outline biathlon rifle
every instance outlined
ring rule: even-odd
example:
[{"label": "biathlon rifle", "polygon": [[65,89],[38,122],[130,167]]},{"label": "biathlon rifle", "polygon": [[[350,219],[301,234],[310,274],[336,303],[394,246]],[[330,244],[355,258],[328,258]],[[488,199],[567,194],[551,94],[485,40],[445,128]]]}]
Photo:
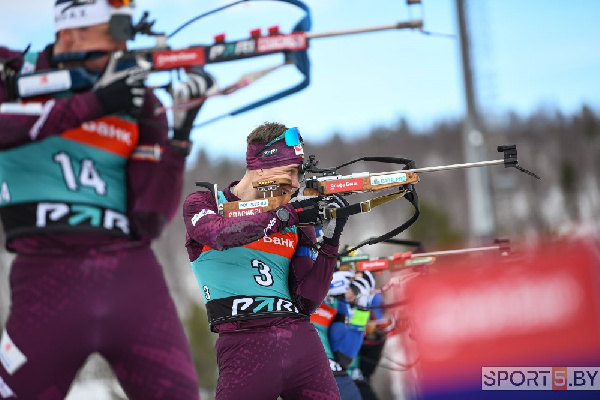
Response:
[{"label": "biathlon rifle", "polygon": [[[373,263],[369,262],[379,260],[369,260],[359,264],[358,270],[381,270],[388,269],[392,271],[420,266],[429,265],[435,262],[437,257],[475,253],[490,251],[499,252],[501,256],[507,256],[511,253],[510,242],[508,239],[495,239],[494,245],[490,246],[466,248],[450,250],[446,250],[431,252],[411,252],[413,251],[394,253],[391,257],[383,258],[386,262],[381,264]],[[402,240],[397,241],[393,239],[384,240],[385,243],[398,243],[403,244]]]},{"label": "biathlon rifle", "polygon": [[[415,211],[412,217],[398,227],[383,235],[365,240],[355,247],[339,254],[345,255],[363,246],[378,243],[394,237],[412,225],[420,214],[415,186],[420,180],[418,173],[498,165],[515,168],[539,180],[537,175],[521,167],[518,163],[516,145],[497,146],[497,151],[503,153],[504,159],[433,167],[415,168],[415,162],[409,159],[393,157],[363,157],[334,168],[321,169],[317,167],[318,163],[314,155],[310,155],[308,160],[301,167],[300,173],[304,175],[305,188],[302,195],[322,197],[323,201],[320,210],[321,220],[317,224],[330,219],[369,212],[374,208],[404,196],[413,206]],[[253,186],[263,193],[263,198],[250,201],[241,201],[222,203],[222,213],[224,217],[252,215],[274,209],[288,203],[295,194],[291,193],[275,197],[273,192],[283,185],[290,185],[291,181],[285,180],[269,180],[253,182]],[[338,169],[359,161],[404,164],[404,169],[395,171],[374,173],[365,172],[346,175],[338,175]],[[348,196],[357,193],[385,191],[389,193],[340,208],[327,208],[329,197],[335,195]]]},{"label": "biathlon rifle", "polygon": [[[168,44],[168,39],[192,23],[202,18],[238,4],[257,0],[239,0],[200,15],[187,22],[169,35],[152,31],[155,21],[150,22],[146,11],[138,24],[132,28],[132,35],[144,34],[155,38],[155,45],[147,48],[113,52],[104,73],[113,74],[134,74],[189,69],[195,67],[280,53],[284,55],[284,63],[266,69],[245,74],[234,83],[222,89],[211,91],[210,95],[177,105],[178,109],[191,108],[202,103],[208,96],[227,95],[247,86],[277,69],[289,65],[295,65],[304,78],[300,83],[224,114],[195,125],[194,128],[206,125],[228,116],[234,116],[277,100],[297,92],[307,87],[310,82],[310,64],[307,52],[310,40],[321,38],[396,29],[423,29],[423,20],[412,20],[392,24],[317,33],[310,32],[312,23],[309,7],[300,0],[272,0],[286,3],[300,8],[305,13],[289,33],[281,33],[278,26],[269,27],[267,35],[263,35],[260,29],[251,30],[249,38],[235,41],[225,41],[225,34],[216,35],[214,45],[194,45],[180,49],[172,49]],[[10,60],[0,61],[0,76],[5,83],[9,97],[9,101],[26,100],[34,97],[62,92],[90,90],[99,78],[98,74],[94,74],[81,67],[48,70],[25,74],[10,70],[8,66]],[[106,52],[79,52],[54,56],[54,62],[63,64],[80,63],[90,59],[106,55]],[[166,112],[170,107],[161,107],[154,111],[158,114]],[[159,88],[172,89],[171,84]],[[410,0],[409,5],[420,3]]]},{"label": "biathlon rifle", "polygon": [[[499,252],[500,256],[505,257],[511,254],[511,248],[509,239],[500,238],[495,240],[492,246],[466,248],[459,249],[428,252],[413,252],[411,251],[394,253],[392,256],[372,259],[367,255],[345,256],[339,257],[341,263],[355,262],[356,267],[356,271],[364,271],[381,272],[388,269],[390,272],[407,271],[403,274],[398,274],[394,276],[387,282],[379,288],[374,290],[373,293],[379,293],[384,292],[399,284],[416,276],[423,275],[427,273],[426,267],[433,264],[438,257],[462,255],[485,252]],[[409,241],[401,239],[386,239],[384,243],[407,245],[413,245],[420,242]]]}]

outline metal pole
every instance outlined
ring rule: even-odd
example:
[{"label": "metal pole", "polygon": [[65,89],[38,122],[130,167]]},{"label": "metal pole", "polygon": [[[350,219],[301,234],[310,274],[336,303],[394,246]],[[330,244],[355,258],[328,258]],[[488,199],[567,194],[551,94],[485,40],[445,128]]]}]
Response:
[{"label": "metal pole", "polygon": [[[456,0],[456,4],[460,43],[463,78],[466,106],[466,112],[462,135],[463,144],[466,160],[468,162],[485,159],[485,145],[482,124],[478,114],[473,86],[472,65],[470,54],[470,47],[465,10],[465,0]],[[491,197],[488,171],[484,169],[470,169],[466,171],[469,214],[470,237],[475,240],[493,235],[495,228],[495,221]]]}]

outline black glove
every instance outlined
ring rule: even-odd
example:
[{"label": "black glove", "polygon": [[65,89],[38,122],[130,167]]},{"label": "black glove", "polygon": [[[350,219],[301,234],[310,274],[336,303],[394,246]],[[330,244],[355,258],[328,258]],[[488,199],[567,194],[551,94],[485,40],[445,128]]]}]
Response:
[{"label": "black glove", "polygon": [[[17,82],[17,72],[11,68],[10,68],[0,60],[0,85],[3,85],[7,96],[7,101],[13,101],[18,98],[18,94],[16,80]],[[1,69],[4,68],[4,70]]]},{"label": "black glove", "polygon": [[305,225],[315,225],[320,224],[321,220],[321,216],[319,212],[319,198],[315,196],[296,196],[289,202],[293,207],[299,219],[299,223]]},{"label": "black glove", "polygon": [[138,67],[131,68],[116,72],[107,67],[105,72],[100,78],[93,89],[103,110],[107,114],[113,114],[121,112],[125,112],[133,116],[138,116],[144,103],[145,90],[144,81],[148,74],[148,70]]},{"label": "black glove", "polygon": [[203,103],[203,101],[189,108],[182,107],[181,103],[196,99],[207,95],[210,90],[215,86],[215,80],[213,76],[209,74],[201,67],[194,67],[187,72],[188,80],[180,84],[173,92],[173,103],[174,107],[173,118],[174,131],[173,140],[189,141],[189,137],[193,126],[193,123]]},{"label": "black glove", "polygon": [[[341,217],[339,218],[331,219],[323,221],[323,243],[334,246],[338,246],[343,229],[349,217]],[[343,197],[334,194],[324,205],[322,200],[321,207],[328,208],[339,208],[348,206],[348,202]]]}]

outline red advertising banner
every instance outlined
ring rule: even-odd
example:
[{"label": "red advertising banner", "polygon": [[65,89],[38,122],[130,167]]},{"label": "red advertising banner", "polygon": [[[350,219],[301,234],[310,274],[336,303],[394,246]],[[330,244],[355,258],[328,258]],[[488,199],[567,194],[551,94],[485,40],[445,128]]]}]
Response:
[{"label": "red advertising banner", "polygon": [[577,242],[563,242],[544,245],[515,257],[510,256],[468,264],[458,258],[448,262],[439,257],[435,263],[436,273],[408,282],[405,293],[407,301],[406,311],[412,325],[415,348],[420,361],[418,367],[422,386],[426,388],[447,388],[459,385],[482,386],[482,369],[490,367],[523,367],[535,365],[542,367],[580,367],[596,363],[600,367],[600,263],[598,249],[589,241],[582,240]]}]

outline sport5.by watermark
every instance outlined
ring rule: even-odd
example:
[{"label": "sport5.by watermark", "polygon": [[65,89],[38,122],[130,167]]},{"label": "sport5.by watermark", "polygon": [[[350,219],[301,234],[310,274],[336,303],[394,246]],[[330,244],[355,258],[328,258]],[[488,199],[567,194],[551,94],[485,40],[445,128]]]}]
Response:
[{"label": "sport5.by watermark", "polygon": [[596,390],[600,390],[600,367],[482,367],[482,390]]}]

